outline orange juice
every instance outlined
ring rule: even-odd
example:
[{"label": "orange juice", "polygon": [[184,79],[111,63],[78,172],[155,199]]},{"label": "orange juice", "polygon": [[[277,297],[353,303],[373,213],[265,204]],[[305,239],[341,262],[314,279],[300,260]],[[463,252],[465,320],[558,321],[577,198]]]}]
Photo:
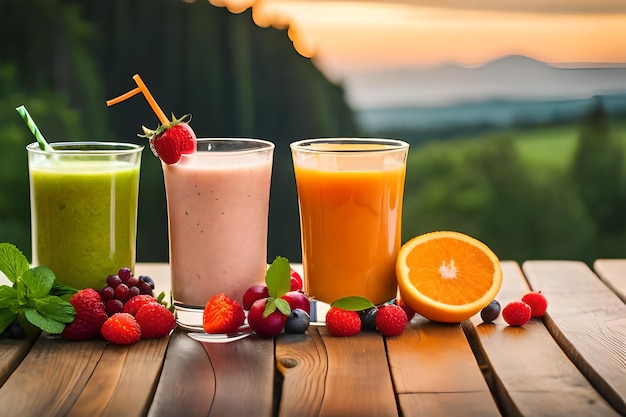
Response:
[{"label": "orange juice", "polygon": [[408,146],[403,142],[386,140],[347,139],[302,141],[291,145],[300,207],[304,275],[306,292],[314,298],[329,303],[346,296],[363,296],[375,304],[391,300],[396,296],[397,284],[395,273],[396,258],[401,245],[401,221],[406,157]]}]

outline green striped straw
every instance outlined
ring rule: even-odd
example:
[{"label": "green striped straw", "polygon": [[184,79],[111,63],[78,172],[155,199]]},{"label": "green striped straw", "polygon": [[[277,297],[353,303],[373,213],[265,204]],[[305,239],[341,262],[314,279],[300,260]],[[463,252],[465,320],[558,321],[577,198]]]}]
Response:
[{"label": "green striped straw", "polygon": [[23,104],[22,106],[16,108],[16,110],[24,120],[30,130],[36,138],[38,142],[41,149],[47,151],[52,151],[53,149],[46,141],[28,112]]}]

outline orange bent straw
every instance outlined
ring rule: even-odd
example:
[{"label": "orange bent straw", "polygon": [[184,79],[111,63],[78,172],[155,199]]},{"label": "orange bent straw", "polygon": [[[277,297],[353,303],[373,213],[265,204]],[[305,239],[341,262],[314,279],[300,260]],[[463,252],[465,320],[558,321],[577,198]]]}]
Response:
[{"label": "orange bent straw", "polygon": [[170,123],[165,114],[158,105],[150,92],[138,74],[134,74],[133,78],[138,86],[132,90],[106,102],[106,106],[111,106],[120,102],[124,101],[129,98],[141,92],[144,96],[148,102],[153,111],[164,126]]}]

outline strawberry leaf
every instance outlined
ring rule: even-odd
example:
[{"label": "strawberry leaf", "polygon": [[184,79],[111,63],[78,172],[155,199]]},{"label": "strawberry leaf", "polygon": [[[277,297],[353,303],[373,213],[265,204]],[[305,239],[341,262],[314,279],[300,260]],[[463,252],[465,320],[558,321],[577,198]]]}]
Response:
[{"label": "strawberry leaf", "polygon": [[274,260],[266,272],[265,280],[269,295],[274,298],[278,298],[287,293],[291,289],[290,266],[287,258],[278,256]]},{"label": "strawberry leaf", "polygon": [[371,308],[376,306],[366,298],[358,296],[352,296],[339,299],[330,305],[344,310],[355,311],[360,311]]},{"label": "strawberry leaf", "polygon": [[276,310],[277,306],[275,300],[277,299],[273,298],[270,298],[266,303],[263,313],[263,317],[267,317],[273,313]]},{"label": "strawberry leaf", "polygon": [[289,304],[286,300],[281,298],[278,298],[274,300],[274,301],[276,305],[276,308],[283,314],[287,316],[291,313],[291,308]]}]

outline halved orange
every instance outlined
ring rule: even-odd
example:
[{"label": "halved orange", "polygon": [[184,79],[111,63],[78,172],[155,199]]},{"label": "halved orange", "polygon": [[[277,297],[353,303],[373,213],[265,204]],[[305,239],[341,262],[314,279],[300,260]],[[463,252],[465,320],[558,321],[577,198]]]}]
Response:
[{"label": "halved orange", "polygon": [[412,238],[403,245],[399,252],[396,265],[396,273],[401,297],[413,310],[430,320],[449,323],[458,323],[471,317],[491,302],[499,292],[502,281],[502,274],[499,259],[489,247],[477,239],[462,233],[451,231],[438,231],[428,233]]}]

